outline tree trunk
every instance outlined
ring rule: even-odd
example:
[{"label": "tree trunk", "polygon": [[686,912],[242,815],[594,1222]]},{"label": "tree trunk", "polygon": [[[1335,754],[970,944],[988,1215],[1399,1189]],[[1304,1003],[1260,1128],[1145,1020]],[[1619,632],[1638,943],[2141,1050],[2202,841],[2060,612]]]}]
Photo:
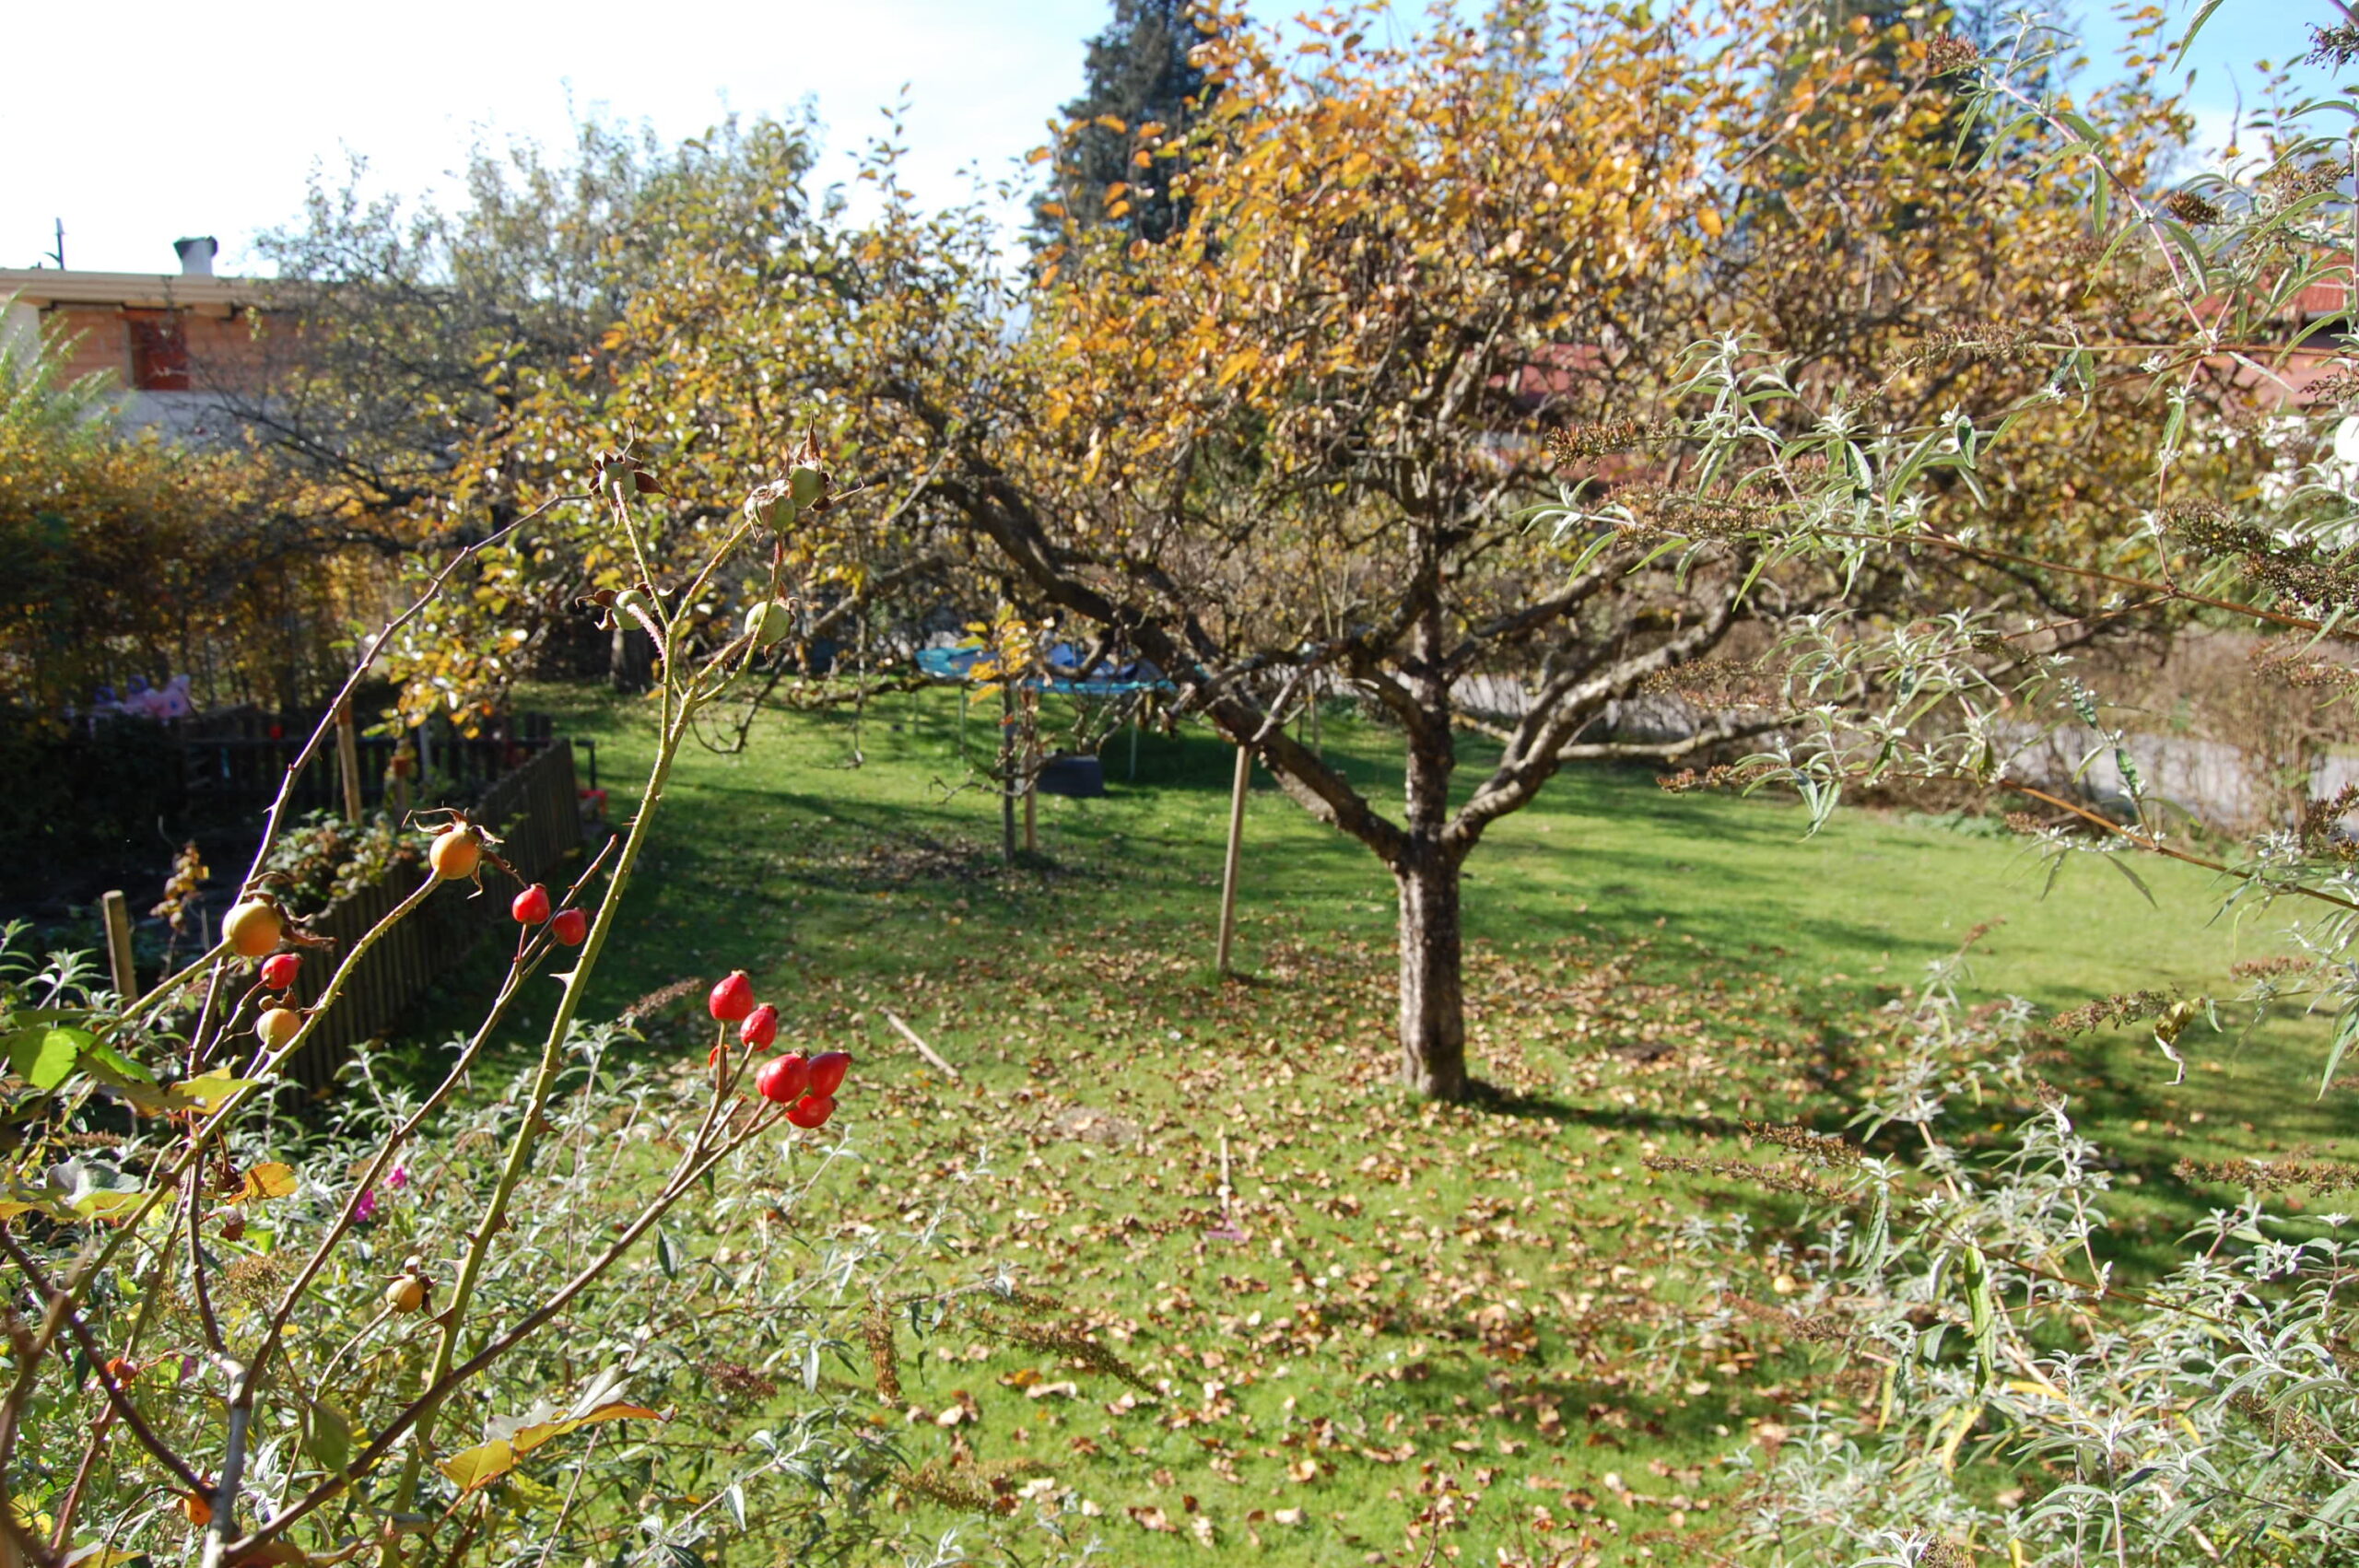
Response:
[{"label": "tree trunk", "polygon": [[1403,1082],[1415,1094],[1452,1103],[1467,1094],[1461,965],[1462,944],[1460,905],[1461,856],[1444,842],[1450,811],[1449,783],[1456,763],[1449,675],[1442,658],[1446,641],[1440,613],[1438,548],[1431,530],[1421,532],[1417,592],[1422,600],[1403,672],[1415,713],[1408,721],[1403,790],[1405,846],[1391,860],[1399,889],[1399,1038]]},{"label": "tree trunk", "polygon": [[1468,1090],[1461,973],[1462,946],[1460,905],[1460,863],[1437,847],[1423,847],[1395,868],[1399,895],[1399,1037],[1403,1084],[1419,1094],[1445,1101],[1461,1101]]},{"label": "tree trunk", "polygon": [[628,695],[646,691],[652,685],[653,640],[640,626],[623,619],[612,629],[609,649],[609,682],[614,692]]}]

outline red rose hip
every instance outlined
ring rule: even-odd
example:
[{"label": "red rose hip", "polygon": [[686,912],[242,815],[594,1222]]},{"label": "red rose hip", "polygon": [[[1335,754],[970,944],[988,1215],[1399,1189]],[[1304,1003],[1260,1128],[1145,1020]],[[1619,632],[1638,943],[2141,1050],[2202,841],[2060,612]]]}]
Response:
[{"label": "red rose hip", "polygon": [[511,903],[511,917],[518,923],[523,925],[537,925],[550,919],[551,902],[547,888],[544,884],[534,883],[517,895]]},{"label": "red rose hip", "polygon": [[586,940],[589,925],[586,914],[579,908],[570,907],[557,912],[551,923],[551,930],[557,942],[569,946],[577,946]]},{"label": "red rose hip", "polygon": [[739,1036],[742,1043],[750,1047],[766,1049],[775,1042],[778,1032],[779,1011],[773,1006],[766,1003],[754,1008],[740,1025]]},{"label": "red rose hip", "polygon": [[811,1129],[822,1127],[830,1117],[835,1108],[835,1102],[831,1096],[812,1094],[788,1108],[787,1119],[798,1128]]},{"label": "red rose hip", "polygon": [[293,953],[282,953],[271,956],[263,963],[260,972],[261,982],[267,989],[285,990],[294,983],[300,966],[300,955]]},{"label": "red rose hip", "polygon": [[712,1018],[724,1023],[734,1023],[744,1019],[753,1011],[755,1000],[753,988],[745,971],[734,971],[712,988],[709,997],[709,1010]]},{"label": "red rose hip", "polygon": [[832,1096],[842,1082],[851,1064],[850,1054],[840,1051],[828,1051],[817,1054],[810,1059],[810,1094],[823,1098]]},{"label": "red rose hip", "polygon": [[792,1105],[803,1096],[808,1082],[808,1066],[800,1053],[788,1053],[765,1063],[756,1073],[755,1088],[764,1098],[779,1104]]}]

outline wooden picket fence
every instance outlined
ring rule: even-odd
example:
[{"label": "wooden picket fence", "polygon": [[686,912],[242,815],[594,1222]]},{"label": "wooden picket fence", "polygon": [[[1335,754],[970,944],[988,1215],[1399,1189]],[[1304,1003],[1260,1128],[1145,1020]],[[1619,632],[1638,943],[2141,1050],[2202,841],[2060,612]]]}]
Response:
[{"label": "wooden picket fence", "polygon": [[[174,807],[199,820],[247,812],[276,798],[292,761],[321,719],[317,713],[276,714],[254,708],[233,708],[155,727],[182,756],[177,778],[158,780],[160,789],[178,787],[178,793],[158,808]],[[519,767],[533,751],[552,744],[553,721],[547,714],[527,712],[501,717],[478,735],[459,735],[442,724],[409,733],[414,757],[453,792],[442,798],[465,799]],[[387,804],[390,766],[404,739],[378,732],[354,738],[363,807],[373,809]],[[332,749],[324,766],[313,766],[296,780],[290,803],[296,812],[341,809],[344,800]]]},{"label": "wooden picket fence", "polygon": [[[358,1046],[393,1027],[424,990],[464,956],[487,930],[509,928],[510,892],[489,872],[481,894],[467,881],[446,884],[370,949],[356,966],[338,1000],[287,1069],[287,1078],[313,1092],[324,1091]],[[571,747],[559,740],[495,782],[470,814],[501,840],[500,853],[528,878],[559,885],[565,860],[581,847],[581,814]],[[305,964],[296,992],[306,1006],[315,1001],[341,956],[415,889],[423,868],[405,866],[334,904],[307,925],[335,943],[334,957],[324,955]]]}]

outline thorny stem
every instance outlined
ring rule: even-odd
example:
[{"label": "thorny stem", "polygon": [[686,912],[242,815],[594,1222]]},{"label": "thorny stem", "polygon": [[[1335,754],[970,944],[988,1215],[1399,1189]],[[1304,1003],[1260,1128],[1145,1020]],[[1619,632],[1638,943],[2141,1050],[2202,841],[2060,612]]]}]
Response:
[{"label": "thorny stem", "polygon": [[418,1433],[406,1463],[397,1496],[397,1508],[412,1507],[432,1429],[433,1408],[455,1359],[457,1342],[473,1293],[542,1128],[542,1109],[552,1093],[588,973],[592,971],[616,919],[682,737],[675,730],[665,732],[640,806],[575,969],[564,977],[563,995],[547,1031],[533,1082],[522,1098],[521,1117],[502,1172],[473,1235],[446,1310],[417,1423]]},{"label": "thorny stem", "polygon": [[[619,912],[629,880],[645,844],[674,762],[690,729],[700,697],[703,671],[683,683],[677,677],[676,649],[667,640],[657,649],[662,661],[663,725],[657,755],[647,785],[576,967],[566,977],[563,994],[545,1037],[540,1059],[499,1180],[472,1236],[452,1292],[425,1390],[414,1407],[417,1431],[396,1493],[398,1509],[412,1507],[429,1446],[434,1417],[453,1375],[459,1339],[475,1287],[544,1126],[543,1108],[551,1096],[584,989]],[[748,519],[723,542],[688,588],[691,598],[753,524]],[[627,505],[618,494],[615,511],[643,563],[643,553]],[[570,1297],[571,1286],[552,1305]]]},{"label": "thorny stem", "polygon": [[[108,1358],[75,1309],[70,1290],[59,1288],[17,1242],[11,1227],[0,1223],[0,1245],[46,1304],[42,1334],[29,1344],[14,1347],[21,1360],[17,1386],[0,1409],[0,1474],[6,1474],[13,1453],[17,1416],[38,1375],[48,1347],[61,1328],[70,1331],[92,1365],[102,1370]],[[161,1439],[111,1377],[101,1375],[99,1381],[111,1409],[130,1427],[137,1440],[193,1493],[206,1490],[194,1470]],[[96,1265],[83,1270],[75,1287],[97,1272]]]},{"label": "thorny stem", "polygon": [[[57,1513],[51,1541],[53,1551],[63,1552],[70,1544],[72,1529],[88,1480],[106,1445],[115,1417],[112,1405],[99,1411],[83,1457]],[[96,1375],[110,1376],[101,1367]]]},{"label": "thorny stem", "polygon": [[94,1031],[98,1038],[104,1040],[118,1033],[184,985],[206,965],[227,955],[229,944],[226,936],[220,942],[181,970],[163,979],[147,993],[126,1005],[119,1013]]},{"label": "thorny stem", "polygon": [[[252,1401],[262,1366],[277,1345],[293,1307],[354,1219],[357,1195],[283,1298],[254,1359],[243,1363],[218,1357],[231,1375],[230,1450],[217,1488],[210,1488],[155,1434],[111,1379],[102,1379],[110,1402],[100,1430],[119,1416],[191,1492],[215,1492],[215,1515],[204,1555],[209,1568],[249,1550],[364,1474],[415,1426],[417,1432],[399,1493],[405,1504],[412,1497],[433,1418],[446,1396],[551,1319],[631,1248],[715,1164],[782,1119],[758,1106],[741,1120],[734,1105],[710,1115],[666,1189],[600,1256],[547,1300],[464,1363],[452,1366],[466,1305],[545,1123],[537,1112],[550,1094],[582,991],[612,926],[678,748],[689,731],[706,676],[720,673],[725,685],[737,647],[734,643],[698,674],[677,682],[666,646],[661,748],[641,806],[626,838],[596,919],[546,1036],[528,1108],[494,1194],[474,1235],[450,1306],[441,1316],[436,1363],[423,1392],[353,1464],[241,1540],[232,1540]],[[73,1306],[90,1281],[184,1177],[190,1242],[194,1249],[203,1187],[202,1164],[217,1129],[300,1047],[365,953],[440,884],[431,876],[353,946],[299,1034],[276,1052],[266,1050],[250,1071],[256,1081],[233,1090],[207,1112],[192,1115],[189,1141],[138,1209],[62,1291],[42,1281],[49,1305],[41,1339],[27,1337],[18,1389],[0,1412],[0,1469],[5,1469],[28,1382],[62,1326],[71,1329],[95,1361],[100,1352]],[[531,953],[520,948],[490,1014],[436,1093],[381,1148],[358,1189],[364,1190],[431,1110],[448,1098],[518,992],[521,981],[548,950],[546,942]],[[208,963],[214,970],[193,1045],[201,1050],[227,966],[225,943],[141,998],[110,1025],[116,1030],[174,993]],[[264,838],[265,852],[284,811],[293,779],[318,751],[327,728],[323,722],[299,755],[270,813]],[[379,635],[388,636],[418,614],[480,544],[452,559],[421,598]],[[751,525],[749,520],[695,579],[700,587]],[[723,1098],[745,1072],[743,1062],[723,1064],[718,1086]],[[0,1227],[0,1241],[36,1281],[39,1270]],[[620,498],[616,509],[643,562],[643,551]],[[357,671],[337,699],[343,702],[360,675]]]},{"label": "thorny stem", "polygon": [[[18,1417],[38,1380],[48,1350],[70,1312],[63,1294],[37,1292],[48,1294],[38,1335],[26,1328],[10,1305],[0,1303],[18,1370],[5,1399],[0,1401],[0,1475],[6,1474],[12,1460],[18,1424]],[[0,1531],[18,1552],[43,1565],[55,1562],[56,1555],[21,1523],[15,1506],[0,1498]],[[0,1224],[0,1240],[12,1253],[17,1250],[6,1224]]]},{"label": "thorny stem", "polygon": [[[258,1373],[277,1348],[295,1306],[334,1255],[334,1248],[358,1221],[363,1199],[373,1189],[394,1154],[410,1141],[426,1118],[445,1104],[462,1082],[521,989],[521,980],[531,973],[547,949],[546,942],[520,948],[491,1009],[435,1091],[387,1139],[356,1182],[337,1218],[284,1293],[261,1344],[249,1363]],[[388,1308],[331,1360],[320,1376],[323,1383],[337,1360],[391,1314]],[[603,851],[583,877],[593,874],[604,857]]]},{"label": "thorny stem", "polygon": [[211,1129],[226,1124],[226,1118],[262,1091],[285,1062],[301,1048],[311,1032],[338,995],[358,960],[401,919],[416,909],[440,883],[429,873],[421,885],[354,943],[302,1027],[284,1047],[257,1062],[244,1086],[229,1091],[219,1106],[201,1117],[192,1112],[192,1134],[176,1160],[162,1172],[145,1200],[120,1222],[114,1235],[103,1244],[92,1267],[82,1273],[69,1287],[69,1300],[78,1303],[82,1292],[141,1228],[148,1215],[200,1164],[212,1137]]},{"label": "thorny stem", "polygon": [[[550,949],[546,940],[520,948],[493,1005],[437,1089],[389,1137],[359,1178],[337,1220],[285,1293],[251,1364],[260,1370],[275,1352],[295,1306],[332,1257],[335,1246],[358,1220],[362,1196],[376,1187],[392,1157],[413,1138],[425,1120],[451,1098],[506,1014],[522,986]],[[568,903],[594,877],[613,843],[610,839],[568,893]]]},{"label": "thorny stem", "polygon": [[[226,1125],[226,1118],[262,1091],[280,1066],[300,1048],[314,1024],[339,992],[358,959],[402,918],[414,909],[440,883],[430,875],[420,887],[357,942],[316,1005],[313,1016],[284,1047],[257,1063],[248,1082],[231,1092],[208,1114],[192,1113],[192,1134],[172,1164],[157,1173],[156,1184],[140,1204],[119,1221],[112,1235],[101,1245],[93,1262],[66,1285],[68,1305],[78,1305],[83,1293],[140,1230],[158,1206],[181,1189],[181,1184],[202,1161],[212,1138],[211,1128]],[[0,1454],[0,1474],[6,1474],[5,1454]],[[0,1237],[7,1227],[0,1224]]]},{"label": "thorny stem", "polygon": [[[407,1437],[449,1394],[474,1378],[552,1319],[632,1249],[707,1173],[756,1137],[775,1128],[783,1117],[758,1115],[724,1142],[707,1148],[690,1147],[663,1188],[639,1216],[603,1251],[547,1299],[468,1360],[441,1373],[413,1402],[393,1417],[341,1474],[327,1479],[231,1546],[232,1556],[257,1546],[334,1498]],[[413,1445],[412,1468],[418,1466],[425,1444],[422,1434]],[[405,1472],[405,1484],[415,1486],[412,1477]]]},{"label": "thorny stem", "polygon": [[[67,1282],[55,1305],[81,1337],[88,1336],[74,1310],[85,1292],[202,1157],[207,1139],[194,1134],[173,1164],[158,1174],[157,1184],[138,1208],[123,1218],[89,1266]],[[257,1067],[254,1082],[233,1092],[210,1114],[215,1126],[249,1101],[272,1071],[302,1045],[318,1015],[334,1000],[357,959],[435,885],[431,879],[364,936],[349,954],[314,1008],[313,1016],[286,1048]],[[256,858],[241,887],[254,886],[298,779],[333,729],[334,715],[366,674],[368,662],[359,661],[288,771],[268,813]],[[175,992],[205,965],[213,965],[191,1049],[197,1049],[220,987],[229,945],[224,942],[134,1002],[100,1034],[114,1034]],[[410,604],[379,631],[374,640],[379,645],[422,613],[463,565],[559,502],[586,497],[558,495],[453,556]],[[192,1470],[160,1444],[135,1410],[110,1386],[108,1393],[135,1432],[194,1491],[203,1490]],[[0,1476],[7,1472],[21,1399],[38,1369],[29,1363],[17,1389],[0,1403]],[[21,1258],[5,1225],[0,1225],[0,1245]],[[141,1323],[145,1320],[151,1297],[143,1299]],[[0,1519],[14,1539],[13,1521]]]},{"label": "thorny stem", "polygon": [[[247,1103],[299,1048],[338,996],[359,959],[440,883],[431,876],[352,946],[299,1034],[276,1053],[266,1051],[252,1071],[252,1082],[232,1092],[207,1114],[191,1114],[191,1138],[143,1201],[61,1288],[51,1282],[2,1223],[0,1244],[47,1303],[41,1335],[18,1335],[19,1371],[0,1408],[0,1476],[8,1471],[22,1410],[59,1328],[69,1328],[94,1366],[103,1367],[104,1354],[76,1309],[82,1295],[165,1199],[187,1180],[189,1239],[198,1298],[205,1311],[208,1341],[220,1351],[219,1331],[210,1314],[196,1233],[204,1157],[215,1126]],[[227,939],[127,1005],[98,1031],[101,1039],[120,1034],[209,968],[205,995],[191,1039],[192,1062],[201,1054],[228,967]],[[241,888],[254,887],[300,775],[319,753],[334,722],[370,667],[358,661],[287,772],[267,813],[255,859]],[[236,1369],[231,1412],[233,1463],[225,1469],[205,1556],[208,1564],[218,1564],[231,1527],[238,1487],[237,1462],[245,1419],[250,1418],[255,1363]],[[558,503],[585,497],[557,495],[452,557],[408,606],[378,631],[379,644],[420,615],[463,566]],[[164,1443],[111,1377],[99,1378],[109,1403],[102,1422],[120,1418],[141,1444],[193,1494],[208,1490],[194,1469]],[[24,1536],[12,1515],[0,1520],[10,1542],[41,1562],[55,1555]],[[274,1319],[264,1351],[275,1347],[301,1281]],[[135,1337],[153,1301],[144,1298]],[[316,1257],[305,1278],[317,1274]]]},{"label": "thorny stem", "polygon": [[252,1367],[220,1354],[216,1363],[229,1376],[227,1443],[202,1560],[203,1568],[220,1568],[236,1530],[236,1507],[247,1456],[247,1445],[251,1428],[255,1378]]},{"label": "thorny stem", "polygon": [[216,1355],[226,1355],[227,1350],[207,1283],[204,1250],[200,1239],[201,1207],[206,1170],[202,1159],[189,1168],[182,1177],[184,1193],[183,1220],[187,1243],[190,1281],[206,1344]]},{"label": "thorny stem", "polygon": [[[255,859],[241,886],[247,890],[255,887],[299,778],[333,731],[337,713],[343,710],[368,674],[372,661],[365,658],[357,660],[354,668],[325,709],[323,717],[292,763],[269,810]],[[459,568],[559,504],[590,498],[582,494],[554,495],[519,518],[456,553],[411,603],[376,634],[368,646],[377,649],[424,612]]]}]

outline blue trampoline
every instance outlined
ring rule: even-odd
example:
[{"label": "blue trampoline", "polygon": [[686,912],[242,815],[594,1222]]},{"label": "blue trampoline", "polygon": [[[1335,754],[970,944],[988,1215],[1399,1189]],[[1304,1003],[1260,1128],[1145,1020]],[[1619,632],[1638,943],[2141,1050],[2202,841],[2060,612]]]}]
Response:
[{"label": "blue trampoline", "polygon": [[[1018,684],[1033,689],[1071,696],[1112,696],[1177,689],[1156,667],[1144,661],[1105,666],[1085,678],[1080,674],[1087,655],[1068,643],[1059,643],[1049,649],[1047,675],[1030,677]],[[976,684],[971,671],[986,651],[977,648],[957,647],[922,649],[916,656],[921,672],[936,680]]]},{"label": "blue trampoline", "polygon": [[[1068,643],[1055,644],[1048,650],[1046,673],[1030,676],[1017,684],[1032,690],[1082,697],[1116,697],[1178,689],[1156,667],[1144,661],[1105,665],[1086,678],[1080,673],[1086,661],[1086,653]],[[921,672],[932,679],[960,685],[959,747],[964,755],[968,691],[979,683],[972,671],[986,650],[970,646],[921,649],[915,658]],[[1038,784],[1041,792],[1083,797],[1102,794],[1102,768],[1096,755],[1050,758]],[[1129,778],[1136,778],[1140,720],[1135,707],[1130,716]]]}]

